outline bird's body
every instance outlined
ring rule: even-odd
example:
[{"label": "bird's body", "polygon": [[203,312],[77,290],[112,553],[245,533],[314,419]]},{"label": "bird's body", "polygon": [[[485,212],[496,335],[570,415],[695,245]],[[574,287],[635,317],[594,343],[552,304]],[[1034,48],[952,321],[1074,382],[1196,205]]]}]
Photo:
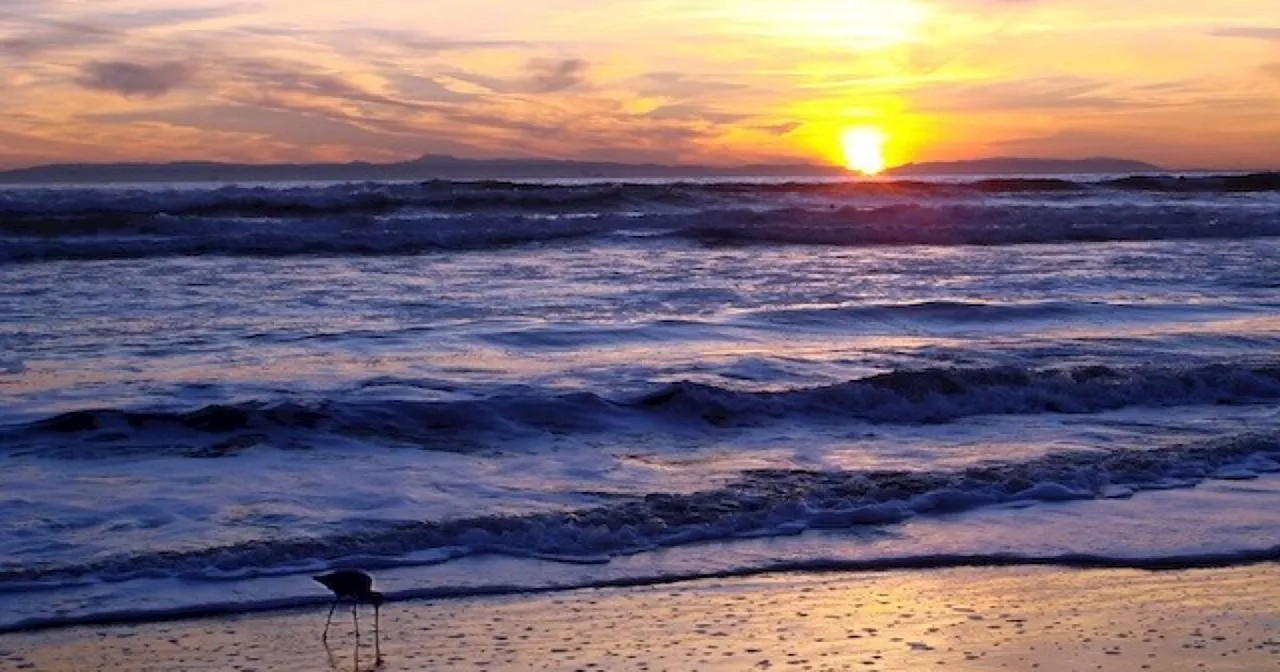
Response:
[{"label": "bird's body", "polygon": [[337,599],[347,599],[355,601],[373,603],[381,601],[381,594],[372,590],[373,578],[365,572],[357,569],[341,569],[326,574],[314,576],[315,580],[330,589],[335,595]]},{"label": "bird's body", "polygon": [[334,593],[335,598],[328,615],[322,639],[327,642],[327,634],[334,611],[339,603],[345,600],[351,602],[358,651],[359,644],[358,606],[361,602],[372,604],[375,611],[375,650],[377,662],[381,663],[379,621],[379,609],[384,599],[380,592],[373,590],[373,578],[366,572],[356,569],[341,569],[328,573],[312,577]]}]

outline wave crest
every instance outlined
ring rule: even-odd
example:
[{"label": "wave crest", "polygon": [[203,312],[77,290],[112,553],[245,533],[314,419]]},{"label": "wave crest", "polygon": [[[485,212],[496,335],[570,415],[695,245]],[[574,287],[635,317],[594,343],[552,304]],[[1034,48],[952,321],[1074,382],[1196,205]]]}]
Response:
[{"label": "wave crest", "polygon": [[[884,206],[737,208],[677,212],[560,214],[553,215],[474,213],[445,216],[411,212],[388,215],[329,215],[306,218],[248,218],[201,216],[94,214],[72,217],[0,218],[0,262],[52,260],[118,259],[213,255],[280,257],[303,255],[404,255],[446,250],[484,250],[514,245],[583,239],[595,236],[626,235],[629,244],[651,244],[674,238],[707,245],[776,244],[855,246],[925,245],[1003,245],[1162,240],[1233,239],[1280,236],[1280,208],[1262,210],[1187,204],[1155,206],[1095,205],[1066,208],[1041,205],[985,204],[922,205],[901,204]],[[657,234],[637,238],[636,231]]]},{"label": "wave crest", "polygon": [[747,471],[726,486],[690,494],[651,494],[575,511],[379,524],[360,531],[315,538],[257,540],[182,551],[117,555],[57,566],[0,568],[0,592],[32,590],[88,579],[115,582],[162,576],[194,580],[219,581],[302,572],[358,555],[367,566],[391,566],[436,563],[478,554],[498,554],[573,562],[607,562],[610,557],[700,542],[796,534],[804,530],[889,525],[920,515],[948,513],[1017,501],[1055,501],[1129,496],[1138,491],[1188,487],[1211,477],[1238,479],[1244,473],[1280,472],[1280,436],[1248,434],[1204,443],[1157,448],[1055,453],[1027,461],[973,467],[956,471],[820,471],[771,469]]},{"label": "wave crest", "polygon": [[977,415],[1019,415],[1049,413],[1090,413],[1127,407],[1249,403],[1280,399],[1280,366],[1211,364],[1191,367],[1145,366],[1123,368],[1102,366],[1029,369],[1011,367],[899,370],[827,386],[774,391],[739,390],[689,381],[673,382],[634,398],[613,399],[598,391],[544,392],[534,389],[486,398],[439,401],[402,400],[354,401],[339,397],[317,402],[280,400],[219,404],[179,412],[120,409],[88,409],[69,412],[3,431],[11,450],[35,450],[45,455],[75,458],[154,450],[200,457],[227,456],[260,445],[288,446],[322,434],[389,441],[431,450],[464,452],[549,432],[590,434],[633,426],[650,432],[666,423],[693,423],[705,429],[750,426],[797,418],[903,424],[934,424]]}]

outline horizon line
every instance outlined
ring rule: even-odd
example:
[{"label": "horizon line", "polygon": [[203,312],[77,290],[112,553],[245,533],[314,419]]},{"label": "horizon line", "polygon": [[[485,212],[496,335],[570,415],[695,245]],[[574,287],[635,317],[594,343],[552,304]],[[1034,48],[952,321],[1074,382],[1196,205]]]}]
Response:
[{"label": "horizon line", "polygon": [[[397,167],[418,164],[430,165],[430,161],[469,163],[533,163],[595,165],[630,168],[686,168],[739,169],[757,167],[800,167],[857,173],[846,166],[831,161],[807,161],[799,158],[728,163],[697,163],[645,161],[635,162],[600,159],[565,158],[546,156],[514,156],[474,157],[428,153],[416,157],[390,161],[375,161],[360,159],[343,161],[233,161],[193,158],[160,160],[70,161],[24,164],[0,167],[0,173],[67,167],[154,167],[177,166],[280,167],[342,166],[359,167]],[[994,155],[963,159],[916,160],[886,166],[882,172],[913,166],[926,165],[946,166],[995,162],[1060,163],[1115,162],[1141,164],[1161,170],[1200,172],[1215,170],[1234,171],[1256,170],[1260,171],[1279,170],[1275,168],[1189,168],[1169,167],[1136,158],[1100,155],[1077,157]]]}]

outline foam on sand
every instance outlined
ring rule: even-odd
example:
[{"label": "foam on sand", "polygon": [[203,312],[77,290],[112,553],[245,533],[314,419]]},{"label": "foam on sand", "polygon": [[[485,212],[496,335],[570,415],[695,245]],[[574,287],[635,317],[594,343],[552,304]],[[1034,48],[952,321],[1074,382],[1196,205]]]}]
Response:
[{"label": "foam on sand", "polygon": [[[384,610],[382,648],[388,670],[435,669],[598,669],[621,670],[669,669],[730,670],[768,669],[965,670],[1014,669],[1063,670],[1262,670],[1280,665],[1280,566],[1267,564],[1248,567],[1164,572],[1040,568],[951,570],[769,576],[701,581],[672,585],[394,604]],[[320,612],[310,609],[274,614],[132,626],[69,629],[0,637],[0,663],[20,669],[69,670],[271,669],[280,670],[373,669],[372,649],[326,648],[319,642]]]}]

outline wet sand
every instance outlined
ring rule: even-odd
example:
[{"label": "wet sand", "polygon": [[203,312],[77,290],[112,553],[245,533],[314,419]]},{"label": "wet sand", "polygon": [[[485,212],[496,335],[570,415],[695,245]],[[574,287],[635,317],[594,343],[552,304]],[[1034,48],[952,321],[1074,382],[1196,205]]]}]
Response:
[{"label": "wet sand", "polygon": [[[961,569],[860,574],[787,574],[642,587],[389,604],[382,609],[382,670],[890,670],[1280,670],[1280,564],[1236,568],[1158,572],[1040,568]],[[349,610],[336,613],[328,650],[319,639],[327,609],[124,626],[90,627],[0,636],[0,669],[65,671],[200,670],[373,670],[372,609],[361,611],[362,648],[355,650]]]}]

